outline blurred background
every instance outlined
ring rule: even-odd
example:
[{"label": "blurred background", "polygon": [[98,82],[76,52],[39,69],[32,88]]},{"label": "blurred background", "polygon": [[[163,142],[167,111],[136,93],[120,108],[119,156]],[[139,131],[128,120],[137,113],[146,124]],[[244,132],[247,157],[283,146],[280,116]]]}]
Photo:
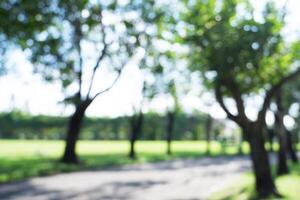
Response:
[{"label": "blurred background", "polygon": [[[299,139],[300,61],[299,2],[295,0],[280,1],[228,0],[107,0],[43,0],[1,0],[0,6],[0,198],[7,199],[163,199],[263,199],[268,198],[299,199],[300,169],[298,162]],[[98,177],[94,184],[86,182],[89,176]],[[63,173],[77,171],[75,175]],[[120,172],[120,179],[113,177]],[[104,190],[97,194],[97,188]],[[86,175],[86,171],[95,173]],[[115,179],[123,183],[118,185]]]}]

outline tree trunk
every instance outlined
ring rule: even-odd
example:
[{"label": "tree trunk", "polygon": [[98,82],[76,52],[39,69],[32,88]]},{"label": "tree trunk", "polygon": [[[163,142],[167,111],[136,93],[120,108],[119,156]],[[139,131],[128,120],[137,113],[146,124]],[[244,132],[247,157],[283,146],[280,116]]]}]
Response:
[{"label": "tree trunk", "polygon": [[278,133],[279,146],[278,157],[278,163],[277,174],[280,175],[287,174],[289,172],[287,163],[286,148],[286,138],[284,134],[280,133]]},{"label": "tree trunk", "polygon": [[287,138],[287,147],[288,153],[290,157],[293,162],[294,163],[298,163],[297,149],[295,147],[293,140],[292,135],[290,131],[286,130]]},{"label": "tree trunk", "polygon": [[119,140],[120,138],[119,134],[120,136],[119,131],[120,129],[119,124],[117,125],[113,125],[113,130],[114,134],[113,139],[115,140]]},{"label": "tree trunk", "polygon": [[211,131],[212,127],[212,119],[210,115],[209,114],[206,122],[206,127],[205,131],[206,135],[206,145],[207,143],[206,154],[209,155],[211,153],[210,148]]},{"label": "tree trunk", "polygon": [[136,157],[135,147],[135,143],[139,136],[140,136],[143,122],[143,113],[141,112],[137,115],[133,115],[130,120],[131,131],[130,142],[130,149],[129,156],[131,159],[135,159]]},{"label": "tree trunk", "polygon": [[[136,157],[135,148],[135,144],[136,138],[135,140],[134,136],[132,136],[130,140],[130,149],[129,156],[131,159],[135,159]],[[137,133],[133,133],[132,131],[132,135],[136,134]]]},{"label": "tree trunk", "polygon": [[61,160],[62,162],[67,163],[71,163],[75,164],[79,162],[76,152],[76,144],[79,136],[82,123],[84,118],[85,112],[87,108],[90,103],[86,102],[81,102],[77,107],[76,105],[76,109],[74,113],[71,117],[69,121],[68,127],[67,131],[66,144],[63,156]]},{"label": "tree trunk", "polygon": [[243,149],[243,145],[245,138],[244,140],[244,136],[245,135],[241,134],[240,139],[240,141],[238,149],[238,153],[239,155],[243,155],[244,154]]},{"label": "tree trunk", "polygon": [[267,129],[267,131],[269,142],[269,150],[270,152],[274,152],[274,151],[273,145],[274,147],[273,143],[274,144],[273,140],[274,142],[274,134],[275,136],[274,131],[273,129]]},{"label": "tree trunk", "polygon": [[295,147],[297,153],[299,149],[298,147],[300,140],[300,138],[299,129],[295,129],[297,130],[295,140],[296,140],[295,143]]},{"label": "tree trunk", "polygon": [[170,155],[172,154],[171,148],[171,144],[173,136],[174,121],[175,119],[175,114],[174,110],[172,113],[172,111],[168,111],[167,116],[167,139],[166,137],[167,141],[167,154]]},{"label": "tree trunk", "polygon": [[271,170],[267,152],[265,148],[265,144],[264,137],[262,133],[262,125],[258,123],[260,122],[254,122],[256,123],[252,123],[248,124],[248,126],[243,128],[243,130],[245,137],[248,141],[250,145],[250,155],[254,171],[256,187],[256,191],[257,191],[259,196],[262,197],[267,197],[272,194],[279,195],[277,191],[271,174]]},{"label": "tree trunk", "polygon": [[287,174],[289,170],[288,171],[287,158],[287,141],[286,132],[284,126],[283,117],[284,119],[284,109],[282,103],[281,94],[279,91],[276,96],[277,111],[275,114],[275,124],[276,130],[275,128],[278,138],[279,144],[278,159],[278,163],[277,174],[280,175]]}]

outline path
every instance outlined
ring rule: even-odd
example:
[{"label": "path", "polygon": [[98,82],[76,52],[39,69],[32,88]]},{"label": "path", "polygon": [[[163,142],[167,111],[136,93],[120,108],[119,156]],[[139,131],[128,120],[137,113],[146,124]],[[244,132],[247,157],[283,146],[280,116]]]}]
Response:
[{"label": "path", "polygon": [[224,188],[229,184],[237,180],[240,174],[250,169],[250,161],[245,157],[220,157],[214,158],[191,159],[170,161],[153,164],[138,164],[125,166],[106,170],[70,173],[56,175],[47,177],[35,178],[22,182],[0,185],[0,199],[29,200],[63,199],[82,200],[87,200],[91,199],[100,200],[169,200],[183,200],[206,199],[213,193]]}]

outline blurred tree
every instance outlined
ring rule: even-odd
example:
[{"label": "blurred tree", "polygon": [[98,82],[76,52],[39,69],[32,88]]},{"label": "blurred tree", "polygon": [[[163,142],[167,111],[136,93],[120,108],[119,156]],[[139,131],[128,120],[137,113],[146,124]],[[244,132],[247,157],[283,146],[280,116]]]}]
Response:
[{"label": "blurred tree", "polygon": [[[292,116],[289,112],[292,108],[292,106],[297,105],[299,105],[300,96],[299,85],[300,83],[298,79],[297,79],[282,87],[281,92],[281,99],[282,99],[279,105],[277,101],[277,108],[281,108],[281,112],[286,116],[292,117],[296,121],[297,116]],[[295,142],[296,144],[296,135],[286,128],[284,122],[280,122],[283,124],[284,132],[286,135],[285,140],[286,138],[286,149],[289,156],[294,163],[298,162],[297,152]]]},{"label": "blurred tree", "polygon": [[148,59],[153,59],[153,63],[149,64],[149,68],[151,69],[151,74],[153,77],[153,81],[150,86],[152,90],[154,96],[158,97],[161,96],[165,97],[167,101],[166,114],[166,132],[167,150],[167,154],[170,155],[172,154],[171,147],[171,143],[174,137],[174,131],[176,119],[176,115],[182,111],[182,109],[179,100],[181,94],[185,93],[187,89],[187,85],[181,84],[179,83],[183,83],[186,79],[185,75],[186,71],[181,69],[180,71],[176,65],[177,58],[173,55],[173,56],[168,55],[166,56],[161,52],[156,52],[156,54],[147,55]]},{"label": "blurred tree", "polygon": [[145,51],[144,59],[142,65],[142,69],[147,69],[148,73],[149,80],[146,82],[147,86],[147,90],[151,93],[151,98],[158,97],[158,98],[162,97],[166,99],[166,122],[166,128],[167,154],[171,155],[171,143],[174,136],[173,134],[175,127],[176,115],[182,111],[180,103],[180,99],[183,94],[187,93],[189,86],[189,79],[186,66],[181,60],[177,51],[171,48],[175,47],[163,35],[160,29],[161,24],[168,20],[168,16],[170,15],[169,10],[161,5],[160,4],[160,8],[165,12],[163,16],[157,19],[156,23],[157,27],[155,34],[149,35],[149,42],[143,47]]},{"label": "blurred tree", "polygon": [[130,139],[129,137],[130,144],[129,157],[132,159],[136,159],[135,142],[141,137],[144,120],[143,108],[145,99],[145,95],[146,91],[145,83],[143,80],[142,95],[141,99],[138,105],[134,105],[133,108],[134,111],[132,116],[130,118],[129,116],[130,128]]},{"label": "blurred tree", "polygon": [[213,119],[209,114],[207,117],[205,130],[206,138],[207,145],[206,154],[208,154],[209,156],[210,152],[210,145],[211,135],[213,123]]},{"label": "blurred tree", "polygon": [[130,136],[129,134],[130,145],[129,158],[136,159],[135,147],[135,143],[137,139],[141,137],[143,124],[144,120],[143,108],[145,101],[149,101],[153,97],[151,89],[148,86],[148,80],[146,80],[149,71],[147,68],[145,52],[148,48],[157,34],[157,23],[162,14],[157,4],[154,0],[147,0],[143,1],[137,0],[132,0],[130,5],[138,11],[140,19],[133,24],[137,27],[135,30],[136,38],[136,42],[138,43],[143,55],[138,65],[140,71],[142,75],[143,80],[142,85],[142,95],[140,101],[137,105],[133,105],[133,113],[130,118]]},{"label": "blurred tree", "polygon": [[[139,67],[144,77],[144,85],[142,94],[144,99],[141,102],[140,110],[133,115],[132,121],[137,123],[131,123],[134,131],[136,129],[133,127],[140,127],[139,123],[142,123],[143,114],[142,113],[142,105],[145,100],[149,101],[157,95],[162,93],[162,91],[166,92],[166,90],[170,94],[174,101],[174,105],[176,104],[178,106],[177,96],[174,82],[173,78],[174,77],[170,78],[171,71],[167,69],[167,73],[163,73],[166,71],[166,67],[161,63],[171,60],[166,60],[166,56],[160,53],[164,48],[161,47],[163,41],[161,37],[161,27],[166,16],[170,14],[167,9],[169,5],[163,2],[156,1],[150,0],[145,1],[133,1],[135,6],[139,7],[141,12],[141,16],[143,21],[141,30],[140,35],[139,42],[142,49],[144,53],[143,57],[140,62]],[[174,121],[174,108],[172,111],[168,111],[167,137],[168,143],[168,151],[170,154],[170,144],[172,136],[171,135],[173,131]],[[132,136],[136,135],[132,130],[131,138],[132,140],[131,145],[131,149],[134,149],[134,142],[132,142],[136,139]],[[130,157],[134,157],[134,150],[130,150]],[[164,76],[168,76],[168,80],[161,81]]]},{"label": "blurred tree", "polygon": [[[29,38],[26,34],[21,42],[25,51],[29,51],[30,59],[35,65],[35,71],[43,74],[46,81],[59,81],[67,94],[72,94],[64,99],[64,103],[74,106],[75,110],[70,119],[67,131],[66,145],[62,161],[66,163],[77,163],[78,159],[75,150],[85,112],[92,102],[100,95],[110,90],[114,85],[120,76],[122,70],[131,58],[135,51],[136,43],[136,36],[132,30],[134,29],[133,22],[136,18],[134,12],[128,4],[113,0],[109,1],[67,0],[61,0],[57,1],[33,2],[17,1],[20,8],[16,10],[16,14],[24,21],[32,21],[31,29],[36,30]],[[95,82],[95,78],[101,66],[102,69],[105,65],[107,70],[114,71],[116,77],[110,78],[112,82],[99,87]],[[39,12],[33,14],[31,10],[21,11],[28,6]]]},{"label": "blurred tree", "polygon": [[[289,83],[283,86],[278,90],[275,96],[275,101],[277,108],[275,115],[275,131],[277,135],[279,143],[278,160],[278,166],[277,173],[280,175],[288,173],[287,154],[288,153],[293,162],[297,163],[298,161],[297,155],[294,144],[293,139],[292,133],[285,127],[284,121],[284,117],[289,115],[289,111],[291,106],[295,103],[299,103],[299,80],[294,80]],[[290,51],[293,55],[292,59],[298,60],[299,58],[298,54],[299,50],[299,42],[292,42]]]},{"label": "blurred tree", "polygon": [[139,138],[141,136],[143,123],[144,121],[144,116],[142,110],[140,109],[139,111],[135,111],[135,113],[129,118],[130,122],[130,144],[129,157],[132,159],[136,159],[136,156],[135,143]]},{"label": "blurred tree", "polygon": [[[277,135],[279,143],[278,160],[278,164],[277,173],[280,175],[288,173],[287,154],[288,152],[293,162],[297,162],[297,156],[293,144],[291,132],[289,132],[285,126],[284,121],[284,117],[288,115],[289,108],[293,103],[297,102],[296,97],[299,92],[297,87],[290,86],[291,84],[295,85],[298,81],[293,79],[289,84],[283,85],[278,89],[275,95],[275,103],[277,107],[275,114],[275,131]],[[284,56],[280,59],[277,60],[280,62],[278,65],[288,62],[292,63],[297,61],[299,59],[298,54],[298,50],[297,46],[299,46],[299,42],[295,42],[290,45],[292,47],[287,51],[291,52],[290,57]],[[291,90],[284,90],[288,86]],[[285,53],[288,55],[288,52]],[[285,59],[285,61],[282,60]]]},{"label": "blurred tree", "polygon": [[[190,49],[188,53],[188,58],[191,64],[191,70],[200,71],[205,84],[209,88],[214,90],[216,98],[220,105],[227,114],[228,118],[237,123],[241,127],[246,140],[250,143],[251,155],[256,183],[256,190],[260,196],[267,196],[271,194],[279,195],[276,188],[271,174],[270,165],[265,147],[265,139],[262,133],[265,126],[265,122],[266,112],[271,102],[272,97],[276,94],[282,85],[290,81],[300,74],[300,69],[293,70],[291,54],[284,51],[287,47],[283,42],[280,32],[284,24],[283,20],[284,12],[277,11],[273,3],[267,3],[264,10],[260,16],[262,20],[257,20],[254,15],[254,10],[248,1],[240,1],[236,0],[222,1],[211,0],[207,1],[197,0],[199,1],[184,1],[184,7],[182,13],[182,20],[174,26],[174,30],[178,32],[179,40],[189,45]],[[252,120],[246,115],[245,108],[245,101],[249,96],[265,94],[262,105],[258,112],[256,120]],[[232,102],[236,106],[234,110],[228,107],[227,99]]]},{"label": "blurred tree", "polygon": [[172,154],[171,143],[174,137],[173,132],[174,134],[174,127],[176,119],[176,114],[181,111],[181,109],[178,98],[178,90],[176,90],[176,85],[174,79],[173,80],[169,82],[168,86],[167,94],[169,93],[170,98],[171,96],[172,103],[167,110],[167,127],[166,131],[167,149],[167,154],[170,155]]},{"label": "blurred tree", "polygon": [[274,128],[272,127],[268,127],[266,131],[267,138],[269,143],[269,150],[271,153],[274,152],[274,143],[275,135]]},{"label": "blurred tree", "polygon": [[[295,80],[284,86],[282,90],[283,92],[282,96],[283,100],[283,107],[285,111],[286,114],[289,114],[290,118],[292,116],[296,122],[296,117],[295,115],[293,116],[288,113],[293,105],[300,105],[300,93],[299,86],[300,88],[300,83],[299,79],[295,79]],[[293,132],[286,129],[287,139],[287,150],[290,157],[294,163],[298,163],[297,148],[297,139],[299,135],[298,130],[297,130],[293,134]],[[291,44],[291,51],[293,55],[293,59],[297,62],[300,58],[299,52],[300,50],[300,42],[296,41]]]},{"label": "blurred tree", "polygon": [[287,154],[286,156],[287,150],[287,133],[284,124],[284,119],[285,113],[284,108],[282,102],[282,97],[281,95],[282,93],[279,89],[276,95],[276,100],[277,110],[275,114],[275,126],[278,138],[279,144],[278,159],[278,163],[277,174],[280,175],[286,174],[289,172],[287,162]]}]

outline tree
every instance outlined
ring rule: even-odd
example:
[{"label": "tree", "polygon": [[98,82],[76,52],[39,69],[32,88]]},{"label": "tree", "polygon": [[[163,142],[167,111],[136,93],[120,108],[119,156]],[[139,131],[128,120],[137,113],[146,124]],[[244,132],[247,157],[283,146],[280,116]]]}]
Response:
[{"label": "tree", "polygon": [[[289,114],[288,113],[289,107],[295,102],[297,102],[296,98],[294,97],[295,93],[299,93],[298,92],[296,88],[290,90],[285,90],[285,87],[281,87],[278,91],[275,96],[275,101],[277,108],[276,112],[275,113],[275,131],[277,134],[278,139],[279,143],[278,160],[277,174],[279,175],[283,175],[288,173],[289,171],[287,161],[287,152],[289,155],[293,162],[297,163],[298,161],[297,155],[295,150],[294,148],[292,136],[290,131],[287,130],[284,123],[284,117]],[[295,85],[296,80],[290,83],[294,85]],[[272,148],[272,142],[270,145],[271,145]],[[291,87],[293,88],[293,86],[289,86]]]},{"label": "tree", "polygon": [[[166,150],[167,155],[171,155],[172,153],[172,146],[171,144],[174,137],[174,133],[176,118],[177,114],[181,112],[181,107],[179,101],[179,94],[175,80],[176,80],[173,73],[173,77],[171,76],[172,72],[167,70],[166,66],[159,76],[158,74],[155,75],[156,79],[156,84],[157,90],[156,90],[158,94],[165,95],[167,96],[169,102],[166,111],[166,134],[167,148],[167,152]],[[170,66],[173,68],[174,66],[175,65]],[[158,86],[157,84],[158,82],[159,84]]]},{"label": "tree", "polygon": [[[300,74],[299,68],[293,71],[291,63],[289,58],[291,54],[282,55],[283,50],[286,49],[280,31],[284,25],[282,13],[275,9],[275,6],[271,3],[266,4],[265,10],[261,15],[262,21],[255,20],[253,9],[247,1],[238,1],[234,0],[217,2],[213,0],[209,1],[200,1],[186,1],[182,17],[185,27],[184,31],[179,32],[179,36],[181,37],[184,44],[188,44],[190,48],[189,58],[192,70],[201,72],[201,74],[206,86],[214,91],[217,101],[226,113],[228,117],[239,125],[243,131],[244,138],[249,142],[251,151],[250,156],[252,161],[256,183],[256,190],[260,196],[267,196],[271,194],[279,195],[276,188],[271,174],[270,165],[265,147],[265,139],[262,133],[265,126],[265,122],[266,112],[271,102],[272,97],[277,93],[281,86],[295,78]],[[246,114],[246,98],[257,95],[263,97],[263,102],[261,107],[258,111],[256,120],[251,120]],[[229,108],[226,100],[230,100],[235,107],[234,111]],[[243,13],[238,13],[237,6],[243,9]]]},{"label": "tree", "polygon": [[133,107],[134,112],[132,116],[130,118],[129,116],[130,126],[130,136],[129,141],[130,139],[130,146],[129,157],[132,159],[136,159],[135,142],[141,137],[144,120],[143,108],[146,98],[146,86],[144,80],[142,86],[142,99],[141,99],[139,104],[134,106]]},{"label": "tree", "polygon": [[[164,96],[167,101],[166,104],[166,135],[167,149],[166,154],[172,155],[171,144],[174,137],[174,133],[176,118],[177,114],[182,111],[181,106],[179,100],[181,94],[185,93],[187,89],[186,85],[183,84],[186,79],[186,69],[180,69],[177,65],[178,60],[173,52],[160,52],[156,50],[155,53],[148,54],[148,58],[155,61],[148,65],[148,69],[149,67],[154,81],[148,86],[152,89],[153,97],[151,98]],[[178,86],[181,85],[181,87]]]},{"label": "tree", "polygon": [[[174,135],[175,123],[177,114],[181,112],[182,110],[180,103],[180,99],[182,94],[187,93],[189,86],[189,81],[187,70],[181,60],[178,53],[172,49],[173,45],[162,34],[161,30],[150,37],[149,42],[144,48],[145,52],[144,66],[149,70],[148,75],[152,80],[147,82],[148,88],[151,92],[151,98],[160,97],[164,97],[166,100],[166,132],[167,152],[168,156],[172,154],[171,147],[171,143],[173,139]],[[156,22],[159,30],[159,24],[162,23],[168,19],[168,9],[167,11],[163,9],[164,13],[167,13],[163,17],[159,17]],[[163,44],[166,46],[163,48],[159,48],[159,44]]]},{"label": "tree", "polygon": [[[299,93],[298,88],[299,82],[298,80],[294,80],[281,88],[281,92],[277,94],[277,110],[281,112],[283,116],[280,123],[282,124],[283,128],[284,137],[285,141],[284,141],[286,152],[294,163],[298,162],[297,152],[296,154],[295,140],[291,132],[285,127],[283,119],[284,116],[291,116],[288,111],[291,109],[292,105],[299,102]],[[293,46],[296,46],[300,44],[294,43]]]},{"label": "tree", "polygon": [[144,121],[144,117],[142,109],[142,102],[138,110],[135,110],[133,115],[129,118],[130,122],[130,146],[129,157],[132,159],[136,159],[135,143],[141,135],[142,131],[142,126]]},{"label": "tree", "polygon": [[[298,84],[298,80],[294,80],[289,83],[279,88],[275,96],[275,100],[274,101],[278,109],[275,112],[275,126],[274,130],[269,129],[268,133],[270,142],[270,150],[273,151],[272,145],[274,136],[276,131],[279,143],[278,162],[278,166],[277,173],[280,175],[288,173],[287,156],[286,154],[288,153],[293,162],[297,163],[298,160],[291,132],[286,129],[284,122],[284,117],[289,115],[289,111],[291,107],[294,103],[298,103],[299,100],[298,95],[299,97]],[[295,59],[295,60],[299,59],[298,54],[299,46],[299,42],[292,42],[290,46],[291,55],[294,55],[289,59]],[[286,59],[283,55],[283,59]]]},{"label": "tree", "polygon": [[267,139],[268,137],[269,146],[269,150],[270,152],[274,152],[274,146],[273,148],[274,144],[274,141],[275,133],[273,128],[272,127],[268,127],[266,131]]},{"label": "tree", "polygon": [[143,77],[142,98],[139,104],[133,108],[134,112],[130,119],[130,147],[129,158],[136,159],[135,146],[135,142],[141,135],[144,118],[142,107],[145,102],[153,98],[153,90],[149,87],[149,83],[146,78],[149,73],[149,63],[148,54],[153,47],[152,41],[157,37],[157,29],[158,23],[163,13],[163,9],[160,9],[156,1],[150,0],[142,1],[134,0],[130,2],[132,7],[138,10],[140,18],[134,23],[137,28],[134,33],[136,36],[136,41],[140,48],[141,52],[143,52],[143,55],[138,64],[139,69],[142,73]]},{"label": "tree", "polygon": [[284,109],[282,103],[282,99],[281,95],[282,93],[279,89],[278,92],[276,95],[276,100],[277,110],[275,114],[275,125],[279,143],[278,160],[278,166],[277,171],[278,175],[281,175],[286,174],[289,172],[287,162],[287,154],[286,156],[287,150],[287,133],[284,124],[284,116],[285,114]]},{"label": "tree", "polygon": [[178,99],[178,96],[175,83],[174,82],[172,80],[168,86],[169,95],[170,95],[173,102],[173,104],[171,108],[168,108],[167,113],[167,127],[166,131],[167,149],[167,154],[170,155],[172,154],[171,143],[173,139],[174,126],[176,118],[176,115],[179,111],[180,113],[180,107]]},{"label": "tree", "polygon": [[[175,115],[180,109],[178,98],[178,93],[175,79],[180,76],[180,72],[174,69],[176,62],[174,62],[176,55],[168,49],[170,45],[164,37],[163,32],[165,23],[164,22],[169,19],[172,14],[170,11],[168,2],[148,0],[149,1],[134,1],[136,6],[140,8],[144,27],[140,32],[141,46],[144,52],[144,54],[139,66],[145,77],[143,96],[145,99],[150,100],[160,95],[165,95],[172,104],[167,109],[167,123],[166,127],[167,153],[171,155],[171,141],[173,137]],[[165,45],[165,47],[161,46]]]},{"label": "tree", "polygon": [[[295,163],[299,162],[295,148],[293,136],[291,132],[285,127],[284,121],[284,117],[289,115],[289,111],[292,105],[299,102],[299,93],[298,88],[299,80],[293,80],[293,81],[279,89],[276,95],[275,100],[277,106],[277,110],[275,114],[275,125],[279,143],[280,144],[279,148],[278,157],[278,171],[277,169],[279,175],[288,173],[287,157],[287,153],[291,159]],[[293,42],[291,45],[291,50],[294,56],[298,59],[299,42]]]},{"label": "tree", "polygon": [[[151,55],[148,57],[152,58],[151,56],[157,56],[153,58],[156,60],[157,61],[151,64],[153,65],[149,67],[154,80],[150,87],[152,88],[153,92],[153,96],[157,97],[161,96],[165,97],[167,101],[166,112],[166,130],[167,154],[172,155],[171,144],[174,137],[174,133],[176,118],[177,114],[182,111],[181,106],[179,100],[181,94],[186,93],[187,85],[182,84],[186,79],[186,69],[179,69],[176,62],[178,61],[175,55],[171,55],[170,56],[171,52],[167,53],[167,55],[162,52],[156,52],[156,55]],[[181,87],[178,86],[181,85]]]},{"label": "tree", "polygon": [[[66,140],[66,145],[62,161],[66,163],[78,163],[78,158],[76,152],[76,143],[78,139],[86,110],[98,96],[108,91],[114,86],[121,74],[122,70],[133,54],[137,45],[132,22],[136,18],[129,15],[130,11],[134,12],[128,4],[123,4],[118,1],[101,1],[97,2],[84,0],[77,1],[73,0],[50,1],[49,6],[41,2],[31,6],[39,10],[39,13],[35,16],[33,28],[37,27],[39,23],[43,24],[42,29],[39,28],[31,38],[26,37],[27,41],[25,45],[26,50],[30,51],[30,59],[35,65],[36,72],[40,72],[47,81],[59,81],[67,96],[64,100],[65,103],[73,106],[75,110],[71,116],[68,124]],[[104,67],[110,71],[114,72],[115,76],[110,82],[103,85],[102,88],[94,83],[99,69]],[[49,18],[44,13],[53,13]]]},{"label": "tree", "polygon": [[207,145],[206,154],[210,155],[208,154],[212,153],[210,151],[210,146],[211,134],[213,122],[213,118],[209,115],[208,114],[207,118],[205,130],[206,139]]}]

